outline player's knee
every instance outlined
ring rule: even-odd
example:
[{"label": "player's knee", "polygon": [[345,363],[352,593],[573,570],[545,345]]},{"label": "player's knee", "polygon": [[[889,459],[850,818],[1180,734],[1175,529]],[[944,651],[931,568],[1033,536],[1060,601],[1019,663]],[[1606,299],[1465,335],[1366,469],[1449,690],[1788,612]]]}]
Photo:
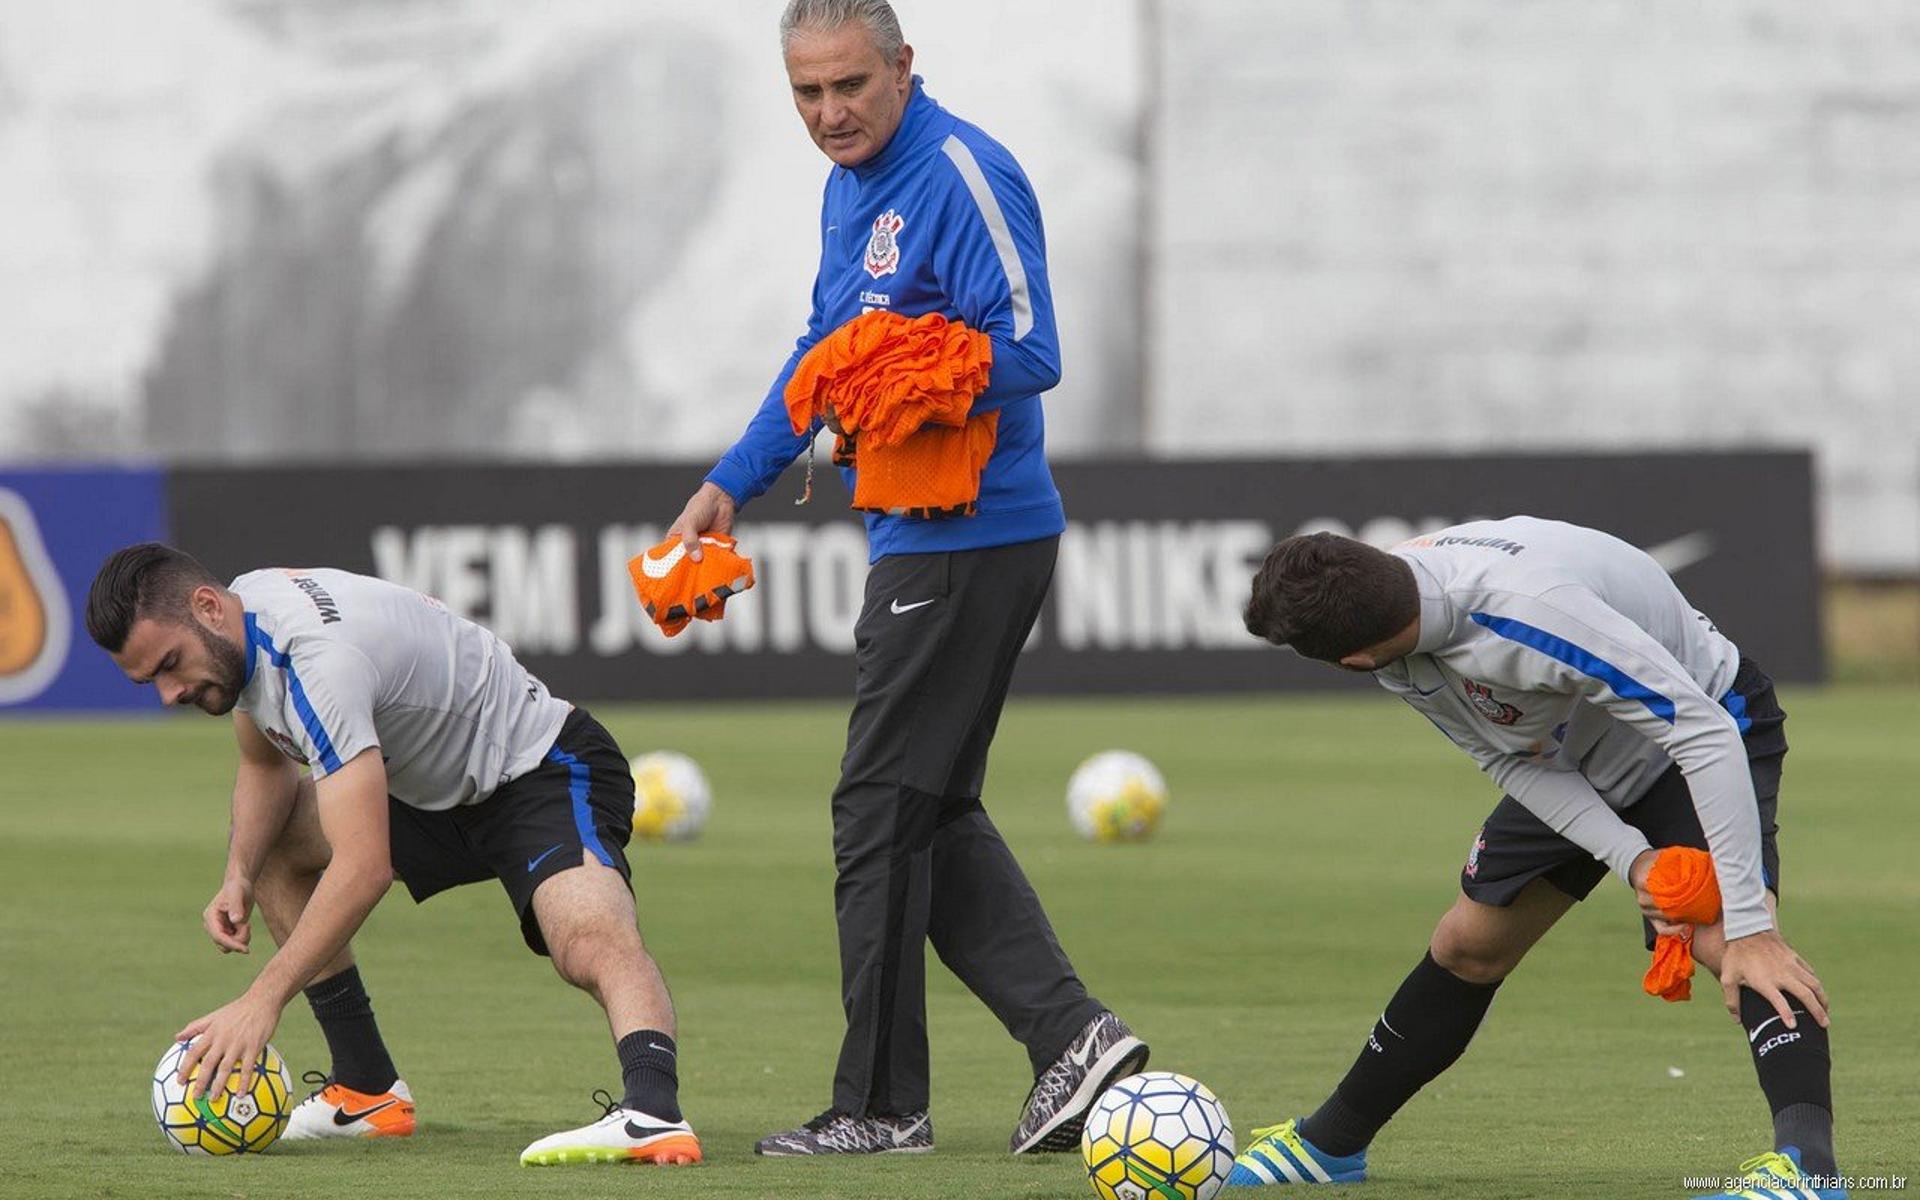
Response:
[{"label": "player's knee", "polygon": [[1516,968],[1524,952],[1488,939],[1473,936],[1470,932],[1459,928],[1455,923],[1443,920],[1431,939],[1429,951],[1437,964],[1457,977],[1469,983],[1484,985],[1500,982]]},{"label": "player's knee", "polygon": [[571,985],[593,992],[609,970],[616,969],[621,962],[631,960],[641,951],[637,932],[600,921],[595,921],[571,926],[547,935],[549,953],[556,972]]},{"label": "player's knee", "polygon": [[307,845],[289,835],[284,835],[268,849],[262,861],[256,887],[269,887],[293,881],[311,881],[323,873],[331,856],[323,842],[319,847]]},{"label": "player's knee", "polygon": [[557,974],[568,983],[576,987],[591,990],[596,973],[595,966],[594,940],[591,936],[574,930],[545,932],[550,960]]}]

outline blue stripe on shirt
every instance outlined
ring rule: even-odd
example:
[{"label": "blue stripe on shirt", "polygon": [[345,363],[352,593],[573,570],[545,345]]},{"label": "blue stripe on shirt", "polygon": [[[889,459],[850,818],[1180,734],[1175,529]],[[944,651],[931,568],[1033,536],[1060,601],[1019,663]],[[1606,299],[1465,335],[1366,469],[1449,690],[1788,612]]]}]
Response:
[{"label": "blue stripe on shirt", "polygon": [[[285,671],[289,690],[296,712],[316,750],[322,770],[329,773],[340,769],[342,764],[329,737],[300,680],[289,655],[278,649],[267,632],[248,613],[247,628],[250,646],[264,650],[270,664]],[[249,681],[251,676],[251,657],[247,669]]]},{"label": "blue stripe on shirt", "polygon": [[1605,683],[1621,698],[1638,701],[1654,715],[1669,724],[1676,723],[1675,705],[1672,700],[1636,680],[1608,661],[1556,635],[1515,619],[1477,612],[1470,614],[1473,621],[1500,636],[1538,651]]},{"label": "blue stripe on shirt", "polygon": [[1744,735],[1750,730],[1752,722],[1747,713],[1747,698],[1736,691],[1730,690],[1721,699],[1720,703],[1735,719],[1739,732]]}]

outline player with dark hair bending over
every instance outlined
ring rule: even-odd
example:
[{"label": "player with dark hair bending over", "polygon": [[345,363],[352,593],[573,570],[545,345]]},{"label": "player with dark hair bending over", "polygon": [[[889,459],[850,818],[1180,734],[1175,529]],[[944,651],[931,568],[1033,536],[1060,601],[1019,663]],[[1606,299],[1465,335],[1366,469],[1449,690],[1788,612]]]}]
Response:
[{"label": "player with dark hair bending over", "polygon": [[[1549,928],[1611,870],[1635,890],[1648,936],[1691,936],[1692,954],[1720,979],[1727,1007],[1742,1024],[1773,1119],[1775,1151],[1746,1162],[1751,1189],[1726,1194],[1765,1197],[1843,1196],[1842,1188],[1814,1186],[1834,1176],[1827,999],[1817,977],[1777,931],[1779,864],[1775,835],[1785,720],[1767,675],[1686,601],[1667,573],[1647,554],[1603,532],[1530,516],[1465,524],[1413,539],[1390,553],[1328,533],[1291,537],[1274,548],[1254,581],[1245,624],[1255,636],[1340,668],[1371,673],[1457,743],[1506,792],[1481,829],[1462,873],[1460,896],[1432,933],[1428,951],[1389,1001],[1355,1063],[1328,1099],[1312,1115],[1261,1131],[1236,1161],[1230,1186],[1364,1180],[1367,1146],[1402,1105],[1464,1053],[1501,983]],[[1647,885],[1659,847],[1708,850],[1724,907],[1720,923],[1695,927],[1671,923]]]},{"label": "player with dark hair bending over", "polygon": [[382,1041],[349,942],[395,877],[419,900],[456,885],[498,877],[518,912],[526,944],[607,1010],[626,1090],[590,1125],[542,1138],[520,1156],[524,1164],[632,1161],[698,1163],[701,1146],[678,1106],[674,1012],[664,981],[638,935],[625,855],[634,799],[629,764],[609,733],[586,712],[552,696],[497,637],[428,597],[381,580],[330,569],[258,569],[224,586],[192,556],[150,542],[118,551],[98,570],[85,614],[90,635],[134,682],[153,685],[164,702],[233,716],[240,750],[225,881],[203,915],[207,931],[223,952],[249,952],[251,912],[256,902],[279,949],[239,999],[186,1025],[179,1037],[199,1039],[182,1060],[182,1079],[199,1063],[212,1080],[251,1070],[292,997],[303,989],[329,1045],[333,1070],[290,1118],[286,1139],[408,1136],[415,1129],[415,1106]]}]

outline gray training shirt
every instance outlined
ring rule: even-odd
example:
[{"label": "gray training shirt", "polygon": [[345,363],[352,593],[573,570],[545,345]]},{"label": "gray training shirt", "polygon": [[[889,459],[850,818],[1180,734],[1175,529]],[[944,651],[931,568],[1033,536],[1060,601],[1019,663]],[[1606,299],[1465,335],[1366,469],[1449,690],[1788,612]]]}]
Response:
[{"label": "gray training shirt", "polygon": [[1374,674],[1381,684],[1413,705],[1470,755],[1497,784],[1555,831],[1594,855],[1624,879],[1648,841],[1616,814],[1642,797],[1672,762],[1683,770],[1713,859],[1724,908],[1726,937],[1736,938],[1773,928],[1764,900],[1758,808],[1738,720],[1724,703],[1740,662],[1738,649],[1686,601],[1667,573],[1648,554],[1608,534],[1561,522],[1522,516],[1459,525],[1407,541],[1392,552],[1412,565],[1420,595],[1420,636],[1414,653]]},{"label": "gray training shirt", "polygon": [[450,613],[439,601],[389,582],[334,569],[263,569],[240,576],[229,587],[244,601],[247,636],[246,680],[237,704],[277,747],[321,778],[374,746],[385,757],[390,795],[414,808],[438,811],[481,801],[502,785],[536,767],[551,747],[570,709],[518,663],[507,645],[487,629]]}]

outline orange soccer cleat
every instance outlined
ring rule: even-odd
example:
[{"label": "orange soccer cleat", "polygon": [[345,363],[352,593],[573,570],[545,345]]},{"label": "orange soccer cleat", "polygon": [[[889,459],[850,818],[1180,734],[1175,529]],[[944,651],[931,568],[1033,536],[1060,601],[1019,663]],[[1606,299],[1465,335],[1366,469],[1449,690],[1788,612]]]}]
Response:
[{"label": "orange soccer cleat", "polygon": [[376,1095],[355,1091],[313,1071],[303,1076],[304,1081],[318,1086],[292,1113],[282,1140],[313,1140],[344,1137],[368,1138],[412,1136],[416,1127],[416,1112],[413,1097],[405,1082],[396,1079],[389,1089]]}]

